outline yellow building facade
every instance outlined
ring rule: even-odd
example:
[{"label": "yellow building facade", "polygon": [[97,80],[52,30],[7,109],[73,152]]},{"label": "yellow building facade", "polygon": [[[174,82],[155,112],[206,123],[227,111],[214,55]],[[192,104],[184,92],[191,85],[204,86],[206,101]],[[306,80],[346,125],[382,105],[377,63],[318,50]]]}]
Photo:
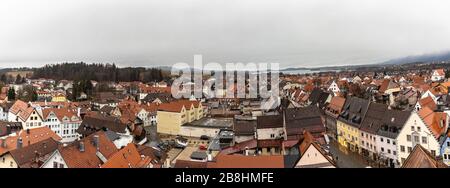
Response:
[{"label": "yellow building facade", "polygon": [[359,145],[359,137],[360,133],[359,129],[346,123],[342,121],[338,120],[337,123],[337,129],[338,139],[338,143],[343,146],[346,147],[352,151],[359,151],[360,146]]},{"label": "yellow building facade", "polygon": [[58,94],[52,97],[52,102],[67,102],[67,99],[65,95],[61,94]]},{"label": "yellow building facade", "polygon": [[173,135],[177,135],[179,132],[182,124],[186,123],[187,121],[186,111],[184,106],[180,112],[161,111],[157,110],[157,132],[159,133]]},{"label": "yellow building facade", "polygon": [[192,102],[181,102],[179,103],[175,102],[173,103],[165,104],[161,104],[161,105],[157,112],[157,132],[162,134],[177,135],[179,134],[182,125],[193,121],[198,120],[204,117],[203,108],[200,102],[196,103]]}]

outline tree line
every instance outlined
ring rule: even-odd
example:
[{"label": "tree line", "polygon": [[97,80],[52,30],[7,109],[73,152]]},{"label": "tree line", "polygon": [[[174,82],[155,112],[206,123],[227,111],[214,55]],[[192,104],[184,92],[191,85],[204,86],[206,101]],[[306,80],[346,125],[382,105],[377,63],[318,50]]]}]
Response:
[{"label": "tree line", "polygon": [[89,64],[82,62],[77,63],[66,63],[47,65],[43,67],[34,69],[34,72],[32,78],[45,78],[57,80],[95,80],[101,82],[108,81],[119,82],[123,81],[124,82],[138,81],[145,82],[160,81],[165,80],[169,77],[168,74],[157,68],[130,67],[122,68],[117,67],[115,64],[101,64],[99,63]]}]

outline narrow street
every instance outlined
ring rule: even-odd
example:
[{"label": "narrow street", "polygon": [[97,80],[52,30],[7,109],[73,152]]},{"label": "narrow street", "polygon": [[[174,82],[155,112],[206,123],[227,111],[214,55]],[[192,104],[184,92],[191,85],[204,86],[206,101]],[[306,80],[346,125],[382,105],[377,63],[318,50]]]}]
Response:
[{"label": "narrow street", "polygon": [[330,152],[333,156],[333,157],[336,162],[338,167],[341,168],[366,168],[368,165],[366,161],[363,157],[356,153],[352,152],[346,148],[340,145],[334,140],[330,140]]}]

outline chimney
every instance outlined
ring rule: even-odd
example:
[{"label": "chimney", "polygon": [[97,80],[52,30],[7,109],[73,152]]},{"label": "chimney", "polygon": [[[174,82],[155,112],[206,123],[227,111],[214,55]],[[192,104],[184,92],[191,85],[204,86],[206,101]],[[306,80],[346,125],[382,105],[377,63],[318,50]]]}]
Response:
[{"label": "chimney", "polygon": [[20,136],[17,140],[17,149],[22,148],[22,143],[23,145],[22,140],[22,139]]},{"label": "chimney", "polygon": [[81,108],[79,106],[77,109],[77,116],[80,117],[81,117]]},{"label": "chimney", "polygon": [[35,151],[35,162],[38,163],[39,161],[40,154],[39,156],[39,154],[35,149],[34,153]]},{"label": "chimney", "polygon": [[79,144],[79,150],[80,152],[84,152],[85,150],[85,146],[83,141],[80,141]]},{"label": "chimney", "polygon": [[208,150],[207,157],[207,161],[213,161],[212,152],[211,150]]},{"label": "chimney", "polygon": [[245,147],[245,154],[243,155],[248,156],[249,154],[249,148],[247,147]]},{"label": "chimney", "polygon": [[5,138],[2,138],[1,141],[2,142],[1,145],[2,148],[6,148],[7,147],[7,143]]},{"label": "chimney", "polygon": [[93,143],[97,150],[99,150],[99,136],[98,135],[94,135],[93,138]]}]

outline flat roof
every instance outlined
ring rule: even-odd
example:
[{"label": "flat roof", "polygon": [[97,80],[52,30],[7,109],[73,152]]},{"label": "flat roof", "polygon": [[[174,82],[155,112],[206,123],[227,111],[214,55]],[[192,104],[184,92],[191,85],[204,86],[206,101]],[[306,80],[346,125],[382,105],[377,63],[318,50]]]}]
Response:
[{"label": "flat roof", "polygon": [[218,128],[231,129],[233,125],[233,118],[214,118],[204,117],[204,118],[188,123],[184,124],[183,126],[199,127],[212,128]]}]

